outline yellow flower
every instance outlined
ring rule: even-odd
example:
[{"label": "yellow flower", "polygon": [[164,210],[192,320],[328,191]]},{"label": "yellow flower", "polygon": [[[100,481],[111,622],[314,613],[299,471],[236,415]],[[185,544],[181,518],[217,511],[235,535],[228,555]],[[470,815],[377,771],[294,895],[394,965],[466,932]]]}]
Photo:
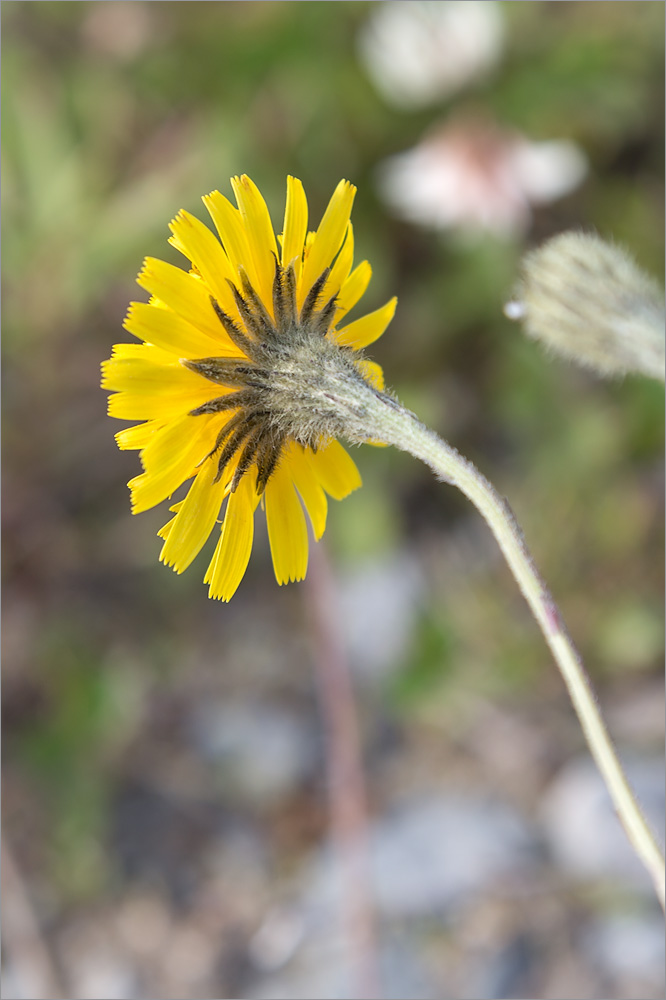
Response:
[{"label": "yellow flower", "polygon": [[179,573],[186,569],[204,545],[226,505],[220,536],[204,579],[211,597],[229,601],[244,575],[251,554],[256,506],[264,505],[275,575],[280,584],[305,578],[309,541],[303,507],[307,511],[317,541],[326,529],[327,495],[340,500],[362,484],[356,465],[336,439],[340,434],[357,443],[369,437],[355,417],[363,392],[384,390],[381,368],[359,353],[383,333],[394,313],[396,300],[350,324],[343,320],[368,287],[372,269],[366,260],[353,269],[353,231],[349,219],[356,188],[344,180],[339,183],[316,231],[308,232],[308,207],[301,181],[288,176],[283,233],[276,238],[265,201],[252,181],[246,176],[231,179],[238,209],[216,190],[203,198],[220,239],[192,215],[182,210],[171,224],[171,242],[191,263],[190,273],[162,261],[147,257],[137,282],[152,295],[150,302],[131,302],[124,326],[143,343],[115,345],[112,358],[103,364],[103,387],[115,391],[108,402],[111,417],[144,421],[115,435],[120,449],[139,449],[144,472],[129,483],[134,514],[149,509],[169,497],[185,482],[192,480],[185,498],[170,508],[175,515],[158,533],[165,540],[159,559]]}]

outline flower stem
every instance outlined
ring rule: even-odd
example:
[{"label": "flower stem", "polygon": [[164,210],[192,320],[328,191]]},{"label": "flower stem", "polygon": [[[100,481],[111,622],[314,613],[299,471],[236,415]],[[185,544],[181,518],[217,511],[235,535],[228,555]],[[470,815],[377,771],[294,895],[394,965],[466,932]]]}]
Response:
[{"label": "flower stem", "polygon": [[540,628],[562,675],[590,748],[629,840],[653,880],[656,893],[664,909],[664,858],[634,796],[614,749],[580,657],[562,622],[558,608],[538,572],[527,548],[522,532],[508,503],[473,465],[393,399],[381,393],[374,393],[372,400],[366,398],[368,427],[371,436],[410,453],[431,467],[438,477],[459,489],[476,507],[491,529],[510,569]]}]

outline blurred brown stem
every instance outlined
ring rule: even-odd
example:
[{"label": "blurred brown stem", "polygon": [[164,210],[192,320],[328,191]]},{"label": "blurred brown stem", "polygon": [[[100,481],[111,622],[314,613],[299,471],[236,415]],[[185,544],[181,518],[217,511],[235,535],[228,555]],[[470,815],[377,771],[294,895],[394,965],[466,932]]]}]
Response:
[{"label": "blurred brown stem", "polygon": [[335,586],[325,549],[321,543],[311,546],[310,563],[306,584],[315,634],[315,655],[321,709],[325,728],[331,826],[342,869],[342,892],[345,922],[356,980],[354,996],[364,1000],[380,997],[379,976],[370,867],[367,840],[367,810],[357,710],[350,674],[341,636]]},{"label": "blurred brown stem", "polygon": [[61,986],[48,949],[43,940],[36,915],[21,873],[9,845],[7,838],[3,833],[1,854],[3,911],[2,932],[2,942],[7,962],[20,995],[35,1000],[49,1000],[67,995]]}]

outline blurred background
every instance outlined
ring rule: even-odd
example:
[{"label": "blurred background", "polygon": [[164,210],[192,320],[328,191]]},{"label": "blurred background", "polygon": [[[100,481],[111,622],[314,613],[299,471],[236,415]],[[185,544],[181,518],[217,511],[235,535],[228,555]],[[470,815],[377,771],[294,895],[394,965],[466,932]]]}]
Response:
[{"label": "blurred background", "polygon": [[[205,218],[199,197],[245,171],[257,181],[280,228],[287,172],[302,178],[316,221],[341,176],[359,185],[353,220],[359,259],[369,258],[375,272],[363,311],[399,295],[396,318],[371,353],[404,403],[478,465],[510,502],[586,662],[623,760],[653,823],[663,815],[663,386],[636,377],[610,383],[547,356],[502,315],[523,251],[563,228],[584,227],[626,245],[648,272],[663,275],[664,5],[651,2],[366,3],[362,2],[5,2],[3,6],[4,632],[4,995],[9,998],[325,998],[358,996],[331,838],[311,580],[280,589],[273,580],[263,518],[247,575],[230,606],[211,602],[202,581],[209,550],[180,578],[157,563],[165,508],[131,517],[125,483],[139,471],[135,453],[117,451],[98,370],[114,342],[130,340],[120,327],[144,254],[182,263],[166,242],[168,222],[182,206]],[[365,487],[331,510],[325,541],[336,593],[331,612],[353,675],[361,728],[381,996],[408,998],[650,998],[664,995],[661,913],[606,800],[556,669],[485,525],[465,501],[408,456],[367,446],[355,453]]]}]

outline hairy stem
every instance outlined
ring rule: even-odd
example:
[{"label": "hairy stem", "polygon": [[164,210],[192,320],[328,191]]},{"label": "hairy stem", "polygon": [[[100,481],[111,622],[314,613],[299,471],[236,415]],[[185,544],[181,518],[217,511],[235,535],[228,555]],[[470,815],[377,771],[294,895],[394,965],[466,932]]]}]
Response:
[{"label": "hairy stem", "polygon": [[564,626],[557,607],[535,566],[524,540],[522,532],[507,502],[472,464],[394,400],[380,392],[365,400],[369,436],[407,451],[431,467],[442,480],[458,488],[476,507],[491,529],[510,569],[538,624],[559,668],[580,721],[587,743],[600,771],[625,831],[636,853],[650,874],[660,903],[664,908],[664,858],[634,796],[614,749],[580,657]]}]

